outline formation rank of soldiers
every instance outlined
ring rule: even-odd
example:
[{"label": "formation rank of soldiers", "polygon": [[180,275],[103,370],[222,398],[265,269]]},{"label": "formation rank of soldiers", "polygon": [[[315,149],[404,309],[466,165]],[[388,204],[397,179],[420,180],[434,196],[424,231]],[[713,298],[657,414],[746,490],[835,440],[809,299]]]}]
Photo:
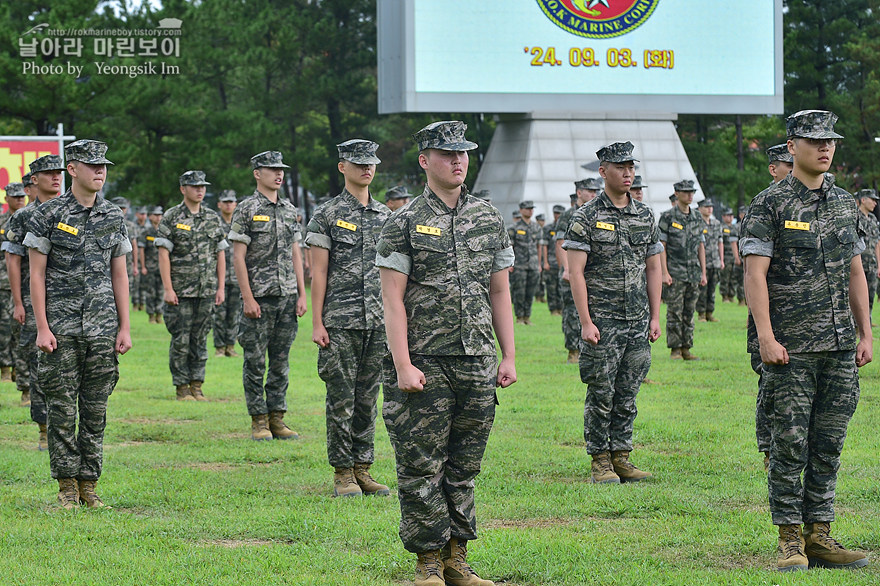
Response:
[{"label": "formation rank of soldiers", "polygon": [[[644,203],[631,142],[616,142],[597,151],[601,179],[576,181],[570,207],[553,206],[553,222],[532,223],[533,202],[522,202],[516,222],[509,229],[486,197],[469,194],[464,183],[471,149],[462,121],[434,122],[414,134],[427,184],[418,198],[397,187],[388,192],[384,206],[368,190],[379,162],[376,143],[358,138],[337,145],[345,189],[314,212],[303,239],[296,208],[279,194],[286,167],[278,151],[266,151],[251,158],[256,190],[238,204],[234,191],[221,192],[218,214],[202,205],[208,183],[202,170],[187,171],[178,178],[183,201],[170,209],[138,209],[136,225],[125,220],[126,200],[107,201],[100,194],[107,177],[106,143],[82,139],[66,146],[65,159],[51,154],[33,161],[23,183],[6,186],[9,212],[0,217],[5,256],[2,376],[13,375],[39,429],[39,449],[49,451],[50,471],[59,484],[58,500],[64,508],[105,506],[98,495],[107,401],[118,380],[117,356],[130,350],[129,301],[171,332],[169,366],[178,401],[204,401],[207,332],[213,327],[216,356],[234,356],[236,339],[244,352],[242,380],[253,440],[298,438],[285,422],[289,351],[307,307],[301,240],[310,252],[313,340],[319,347],[317,370],[326,387],[327,448],[335,496],[389,495],[389,488],[371,477],[379,385],[384,384],[382,413],[396,457],[403,546],[416,555],[416,585],[487,585],[467,562],[467,543],[477,538],[473,490],[494,418],[496,389],[516,383],[513,311],[519,323],[529,325],[533,298],[545,298],[553,315],[561,315],[566,347],[586,386],[584,436],[591,463],[590,482],[605,484],[644,481],[652,476],[630,462],[637,393],[651,366],[650,344],[659,339],[661,296],[667,303],[667,343],[673,359],[693,360],[693,316],[714,323],[715,289],[720,283],[723,301],[749,303],[748,349],[757,378],[756,433],[767,471],[772,522],[779,527],[778,568],[787,572],[809,567],[852,568],[868,564],[864,554],[846,549],[830,535],[836,477],[847,427],[859,397],[858,368],[872,360],[870,308],[877,281],[880,228],[871,213],[879,197],[872,189],[850,196],[828,175],[837,141],[833,113],[811,110],[787,118],[787,143],[768,149],[772,182],[732,224],[732,210],[724,209],[719,223],[708,199],[693,210],[694,182],[676,182],[671,208],[656,218]],[[58,194],[65,168],[73,181],[65,194]]]}]

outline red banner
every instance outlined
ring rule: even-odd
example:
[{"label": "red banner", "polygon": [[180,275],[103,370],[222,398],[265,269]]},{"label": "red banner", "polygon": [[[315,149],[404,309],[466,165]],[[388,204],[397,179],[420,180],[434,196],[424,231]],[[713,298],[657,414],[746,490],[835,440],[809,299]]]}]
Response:
[{"label": "red banner", "polygon": [[23,176],[28,170],[29,163],[42,156],[49,154],[60,154],[58,140],[40,139],[24,141],[18,141],[0,140],[0,189],[10,183],[20,182]]}]

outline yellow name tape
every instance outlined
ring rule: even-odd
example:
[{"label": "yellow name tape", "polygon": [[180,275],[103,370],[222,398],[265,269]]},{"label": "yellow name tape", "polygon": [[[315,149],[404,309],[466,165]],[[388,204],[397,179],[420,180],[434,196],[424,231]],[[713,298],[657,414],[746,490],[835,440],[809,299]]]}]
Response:
[{"label": "yellow name tape", "polygon": [[266,215],[254,215],[252,219],[253,221],[257,221],[266,222],[270,221],[270,217]]},{"label": "yellow name tape", "polygon": [[78,229],[72,226],[60,222],[57,224],[57,228],[65,232],[69,233],[73,235],[78,235]]},{"label": "yellow name tape", "polygon": [[352,231],[356,231],[358,227],[354,224],[345,221],[341,219],[337,221],[336,226]]},{"label": "yellow name tape", "polygon": [[555,236],[556,234],[556,232],[554,231],[550,231],[550,236]]},{"label": "yellow name tape", "polygon": [[149,241],[154,241],[155,239],[155,237],[151,236],[146,236],[146,240]]},{"label": "yellow name tape", "polygon": [[680,224],[676,222],[672,222],[671,225],[674,228],[681,230],[683,229],[683,226]]},{"label": "yellow name tape", "polygon": [[417,233],[427,234],[437,236],[441,236],[441,230],[440,228],[422,225],[417,225],[416,228]]},{"label": "yellow name tape", "polygon": [[708,230],[706,229],[704,229],[702,233],[704,234],[708,234]]},{"label": "yellow name tape", "polygon": [[615,231],[615,226],[612,224],[597,221],[596,224],[596,228],[602,229],[604,230]]},{"label": "yellow name tape", "polygon": [[786,220],[783,226],[787,229],[801,230],[808,231],[810,230],[810,222],[798,222],[794,221]]},{"label": "yellow name tape", "polygon": [[525,235],[526,233],[526,231],[524,230],[518,230],[515,232],[519,235]]},{"label": "yellow name tape", "polygon": [[191,231],[192,227],[188,225],[179,223],[177,225],[176,223],[176,228],[182,230]]},{"label": "yellow name tape", "polygon": [[723,233],[728,234],[731,232],[730,229],[725,228],[724,230],[723,228]]}]

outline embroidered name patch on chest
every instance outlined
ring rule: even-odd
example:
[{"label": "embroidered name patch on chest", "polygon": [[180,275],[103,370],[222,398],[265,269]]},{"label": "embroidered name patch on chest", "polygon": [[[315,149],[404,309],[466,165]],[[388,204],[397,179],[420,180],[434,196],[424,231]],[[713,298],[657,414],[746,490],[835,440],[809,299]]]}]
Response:
[{"label": "embroidered name patch on chest", "polygon": [[519,235],[526,235],[527,232],[524,230],[519,229],[515,232]]},{"label": "embroidered name patch on chest", "polygon": [[257,215],[253,216],[252,220],[258,222],[266,222],[270,221],[270,217],[266,215]]},{"label": "embroidered name patch on chest", "polygon": [[786,220],[783,226],[787,229],[801,230],[808,231],[810,230],[810,222],[801,222]]},{"label": "embroidered name patch on chest", "polygon": [[60,222],[56,225],[58,229],[73,235],[78,235],[78,228]]},{"label": "embroidered name patch on chest", "polygon": [[615,231],[616,227],[612,224],[598,221],[596,223],[596,228],[611,231]]},{"label": "embroidered name patch on chest", "polygon": [[175,228],[187,231],[191,231],[192,227],[188,225],[180,223],[178,223]]},{"label": "embroidered name patch on chest", "polygon": [[345,221],[341,219],[337,221],[336,226],[348,230],[352,231],[356,231],[358,227],[354,224]]},{"label": "embroidered name patch on chest", "polygon": [[440,228],[422,225],[416,225],[416,232],[419,233],[431,235],[436,236],[441,236],[441,230]]},{"label": "embroidered name patch on chest", "polygon": [[681,230],[683,229],[683,226],[680,224],[676,222],[672,222],[671,225],[674,228]]},{"label": "embroidered name patch on chest", "polygon": [[146,236],[146,240],[151,242],[155,240],[155,237],[151,236]]},{"label": "embroidered name patch on chest", "polygon": [[728,234],[730,233],[730,229],[725,228],[724,230],[723,228],[723,233]]}]

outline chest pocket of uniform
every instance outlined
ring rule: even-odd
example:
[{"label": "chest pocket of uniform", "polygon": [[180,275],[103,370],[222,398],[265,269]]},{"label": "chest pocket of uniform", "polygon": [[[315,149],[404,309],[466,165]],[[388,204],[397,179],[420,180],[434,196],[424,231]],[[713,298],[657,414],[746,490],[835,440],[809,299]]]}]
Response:
[{"label": "chest pocket of uniform", "polygon": [[362,239],[362,232],[361,227],[357,227],[357,229],[351,230],[337,225],[331,226],[331,238],[333,242],[342,246],[343,247],[349,247],[356,246]]},{"label": "chest pocket of uniform", "polygon": [[262,235],[270,231],[270,226],[273,222],[266,220],[253,220],[251,223],[251,232],[258,233]]},{"label": "chest pocket of uniform", "polygon": [[616,228],[613,230],[593,226],[590,237],[592,253],[597,254],[612,254],[619,249],[619,233]]},{"label": "chest pocket of uniform", "polygon": [[641,250],[646,249],[651,239],[651,234],[649,230],[636,230],[629,233],[629,240],[631,248]]},{"label": "chest pocket of uniform", "polygon": [[786,248],[799,248],[814,249],[818,248],[818,240],[817,235],[809,230],[801,230],[784,228],[780,235],[780,246]]},{"label": "chest pocket of uniform", "polygon": [[452,245],[448,238],[438,235],[420,233],[413,230],[410,235],[410,241],[413,252],[413,267],[411,276],[418,282],[440,282],[447,276],[448,258]]},{"label": "chest pocket of uniform", "polygon": [[81,253],[83,239],[81,230],[75,235],[56,227],[52,229],[49,238],[52,245],[53,251],[50,257],[53,268],[64,270],[70,269],[77,255]]},{"label": "chest pocket of uniform", "polygon": [[471,280],[478,281],[484,281],[491,272],[494,259],[495,251],[493,244],[493,239],[491,235],[482,235],[467,238],[467,244],[471,254],[471,262],[468,264],[471,271]]},{"label": "chest pocket of uniform", "polygon": [[330,233],[333,245],[332,256],[334,268],[347,270],[358,273],[362,271],[362,242],[363,238],[362,227],[358,226],[356,230],[352,230],[336,225],[331,227]]}]

